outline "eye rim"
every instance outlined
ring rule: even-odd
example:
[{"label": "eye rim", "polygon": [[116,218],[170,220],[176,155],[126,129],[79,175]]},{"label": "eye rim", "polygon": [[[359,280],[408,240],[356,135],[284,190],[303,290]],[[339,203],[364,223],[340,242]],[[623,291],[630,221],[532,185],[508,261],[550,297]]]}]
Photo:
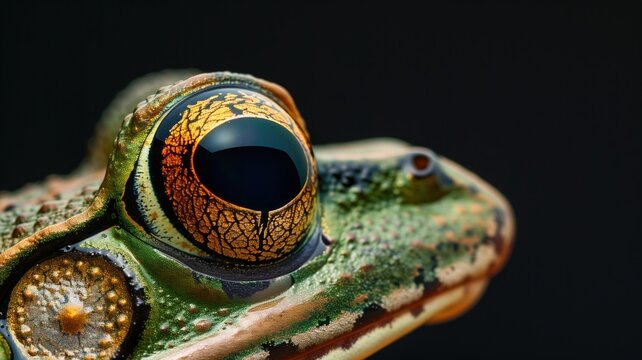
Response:
[{"label": "eye rim", "polygon": [[[316,248],[321,239],[312,228],[320,228],[317,187],[318,180],[315,161],[308,135],[293,102],[285,90],[273,84],[282,93],[270,96],[265,88],[258,92],[255,84],[248,86],[242,81],[237,83],[216,83],[183,93],[167,103],[163,111],[153,121],[137,157],[137,161],[128,181],[123,196],[128,220],[134,220],[134,228],[143,229],[155,238],[156,243],[166,244],[182,253],[204,258],[211,264],[215,263],[222,266],[241,268],[249,266],[264,267],[270,264],[285,264],[299,252],[304,246]],[[145,208],[161,203],[166,195],[158,191],[147,191],[139,189],[142,183],[149,189],[159,187],[153,185],[151,179],[153,172],[148,170],[146,174],[140,174],[141,170],[155,163],[151,158],[152,153],[150,149],[159,129],[165,122],[170,112],[189,99],[188,104],[195,104],[194,96],[218,89],[231,89],[255,93],[274,103],[270,106],[284,115],[288,131],[293,134],[306,157],[307,166],[305,182],[295,197],[282,207],[266,212],[271,219],[276,219],[275,214],[293,212],[297,202],[302,202],[307,220],[292,223],[299,236],[292,237],[283,254],[279,251],[275,257],[253,261],[226,258],[211,251],[204,251],[192,237],[189,232],[183,232],[182,223],[168,220],[163,223],[160,230],[155,231],[158,227],[150,219],[149,213],[145,214]],[[167,204],[159,208],[160,217],[171,219],[173,215],[171,206]],[[287,107],[283,105],[284,101],[275,101],[274,96],[284,96],[291,101]],[[267,229],[279,229],[276,221],[271,220]],[[141,192],[147,193],[148,200],[139,202]],[[140,234],[149,241],[150,235]],[[264,86],[262,80],[257,80],[259,86]],[[257,277],[250,274],[248,279]],[[209,99],[212,95],[207,95],[204,99]],[[236,205],[225,201],[231,206]]]},{"label": "eye rim", "polygon": [[[171,257],[175,260],[188,267],[194,272],[228,282],[248,282],[274,280],[292,273],[298,270],[312,260],[326,253],[331,244],[323,241],[324,236],[320,226],[311,226],[304,243],[287,256],[274,262],[262,264],[246,264],[231,262],[223,258],[206,255],[202,257],[181,250],[154,237],[148,239],[153,246],[164,254]],[[320,220],[320,213],[315,213],[316,221]]]},{"label": "eye rim", "polygon": [[[437,172],[438,164],[438,158],[435,152],[426,148],[416,148],[409,149],[402,159],[402,169],[413,178],[422,179],[429,177]],[[427,164],[423,168],[417,166],[417,161],[425,161]]]}]

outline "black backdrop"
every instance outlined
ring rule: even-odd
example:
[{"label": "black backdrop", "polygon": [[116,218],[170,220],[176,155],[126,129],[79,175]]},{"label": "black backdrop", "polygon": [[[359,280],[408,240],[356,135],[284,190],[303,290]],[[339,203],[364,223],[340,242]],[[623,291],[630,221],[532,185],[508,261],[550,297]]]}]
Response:
[{"label": "black backdrop", "polygon": [[21,5],[4,5],[1,14],[1,92],[0,188],[9,190],[52,173],[67,173],[80,161],[95,121],[115,93],[135,77],[167,68],[193,67],[208,71],[227,70],[250,73],[280,83],[291,91],[308,123],[314,144],[390,135],[434,149],[476,172],[503,191],[514,205],[519,230],[512,259],[473,311],[452,323],[420,329],[375,356],[379,360],[416,352],[437,358],[479,355],[483,357],[510,358],[530,355],[640,354],[640,260],[640,119],[639,108],[640,59],[633,54],[640,44],[633,24],[641,17],[639,8],[558,5],[460,3],[415,9],[397,2],[376,8],[366,5],[348,7],[344,4],[270,7],[242,2],[204,6],[187,4],[132,6],[83,5],[79,7],[25,2]]}]

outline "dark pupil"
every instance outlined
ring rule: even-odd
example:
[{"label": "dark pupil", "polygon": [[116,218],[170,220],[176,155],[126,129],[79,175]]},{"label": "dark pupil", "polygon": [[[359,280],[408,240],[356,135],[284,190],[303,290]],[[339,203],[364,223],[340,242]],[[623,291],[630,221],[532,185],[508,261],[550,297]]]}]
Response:
[{"label": "dark pupil", "polygon": [[303,150],[295,137],[282,126],[274,122],[258,118],[240,118],[225,123],[213,129],[202,139],[195,150],[193,158],[194,169],[202,184],[219,197],[236,205],[260,211],[270,211],[284,206],[298,194],[305,182],[307,171],[307,163]]}]

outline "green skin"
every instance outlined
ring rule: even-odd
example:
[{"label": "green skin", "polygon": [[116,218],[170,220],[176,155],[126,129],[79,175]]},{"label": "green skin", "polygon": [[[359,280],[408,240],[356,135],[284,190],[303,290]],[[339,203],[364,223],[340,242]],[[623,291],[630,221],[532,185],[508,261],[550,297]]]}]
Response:
[{"label": "green skin", "polygon": [[[321,229],[331,245],[288,275],[292,285],[274,289],[269,295],[241,297],[230,295],[216,277],[200,274],[154,247],[154,240],[128,215],[123,198],[127,182],[150,126],[139,121],[135,116],[122,127],[100,190],[84,195],[81,207],[47,218],[47,222],[18,232],[19,240],[32,241],[29,246],[13,248],[15,254],[4,259],[0,268],[0,288],[20,269],[28,268],[39,253],[74,244],[80,248],[99,249],[124,262],[143,289],[148,312],[137,339],[124,355],[133,359],[155,356],[159,358],[177,356],[215,338],[217,334],[252,325],[243,320],[256,304],[274,304],[285,299],[293,299],[306,309],[303,314],[289,317],[294,308],[283,307],[284,322],[276,321],[273,332],[251,330],[256,336],[245,341],[231,342],[230,349],[209,355],[233,359],[296,354],[300,350],[319,356],[340,345],[331,339],[357,339],[365,334],[361,325],[375,327],[386,318],[390,321],[420,304],[476,279],[485,279],[497,272],[506,259],[512,239],[512,217],[507,203],[488,185],[448,160],[435,158],[435,174],[418,178],[408,167],[412,154],[423,151],[392,140],[358,144],[354,148],[331,146],[315,148],[319,177],[318,193]],[[16,205],[0,213],[0,233],[4,251],[16,242],[16,218],[21,214],[30,214],[29,223],[44,215],[34,214],[41,204],[20,204],[18,200],[29,195],[24,190],[10,196]],[[140,99],[140,91],[129,90],[112,107],[123,107]],[[318,343],[303,345],[294,339],[317,329]],[[101,161],[90,158],[76,175],[100,168]],[[194,324],[205,319],[212,324],[208,331],[196,330]],[[391,149],[373,157],[371,150],[386,143]],[[371,321],[362,321],[374,309],[389,316],[373,316]],[[108,118],[101,123],[105,133],[112,134]],[[112,108],[107,113],[111,119],[123,115]],[[45,226],[59,224],[78,214],[72,220],[44,231]],[[460,277],[451,277],[456,266],[463,273]],[[95,158],[105,157],[100,151],[93,151]],[[141,85],[147,89],[154,78]],[[486,265],[479,265],[483,253]]]}]

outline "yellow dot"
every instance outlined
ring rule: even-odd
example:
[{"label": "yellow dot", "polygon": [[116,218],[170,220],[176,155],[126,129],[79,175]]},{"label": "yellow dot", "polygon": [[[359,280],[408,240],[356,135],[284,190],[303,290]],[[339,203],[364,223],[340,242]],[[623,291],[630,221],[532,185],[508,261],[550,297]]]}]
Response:
[{"label": "yellow dot", "polygon": [[99,347],[103,348],[107,348],[111,346],[113,342],[113,340],[110,335],[106,335],[101,339],[99,341]]},{"label": "yellow dot", "polygon": [[84,310],[81,304],[68,303],[60,309],[57,317],[62,331],[67,334],[77,334],[81,332],[85,326],[87,321],[88,315]]},{"label": "yellow dot", "polygon": [[80,260],[78,261],[77,261],[75,266],[79,271],[83,271],[87,266],[86,262]]},{"label": "yellow dot", "polygon": [[113,291],[109,291],[106,295],[106,299],[110,302],[115,302],[118,300],[118,296],[115,291],[111,290]]},{"label": "yellow dot", "polygon": [[123,325],[127,324],[128,320],[128,319],[127,315],[123,314],[119,314],[117,317],[116,321],[119,326],[123,326]]},{"label": "yellow dot", "polygon": [[119,298],[117,302],[120,307],[125,307],[127,304],[127,299],[123,298]]},{"label": "yellow dot", "polygon": [[112,304],[108,306],[107,311],[110,314],[115,314],[117,310],[116,305]]},{"label": "yellow dot", "polygon": [[106,322],[103,327],[105,331],[109,332],[113,331],[114,327],[114,324],[111,322]]},{"label": "yellow dot", "polygon": [[100,268],[98,267],[92,267],[90,270],[90,275],[95,279],[99,278],[102,274],[102,272]]},{"label": "yellow dot", "polygon": [[197,332],[204,332],[210,329],[212,324],[209,320],[205,319],[199,319],[201,320],[197,320],[194,324],[194,330]]},{"label": "yellow dot", "polygon": [[35,296],[34,292],[29,288],[28,288],[23,291],[23,295],[25,300],[33,300]]}]

